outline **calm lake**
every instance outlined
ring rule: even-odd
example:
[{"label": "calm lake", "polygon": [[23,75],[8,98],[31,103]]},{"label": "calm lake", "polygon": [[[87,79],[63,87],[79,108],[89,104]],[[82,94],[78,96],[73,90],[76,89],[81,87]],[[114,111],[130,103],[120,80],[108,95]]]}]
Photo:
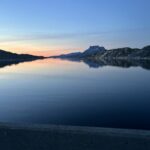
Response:
[{"label": "calm lake", "polygon": [[11,65],[0,62],[0,122],[19,123],[23,123],[67,125],[88,126],[122,128],[145,129],[150,129],[150,70],[139,67],[129,67],[129,68],[113,66],[96,66],[94,63],[94,67],[90,66],[93,64],[87,65],[86,63],[55,59],[46,59],[44,60],[40,60]]}]

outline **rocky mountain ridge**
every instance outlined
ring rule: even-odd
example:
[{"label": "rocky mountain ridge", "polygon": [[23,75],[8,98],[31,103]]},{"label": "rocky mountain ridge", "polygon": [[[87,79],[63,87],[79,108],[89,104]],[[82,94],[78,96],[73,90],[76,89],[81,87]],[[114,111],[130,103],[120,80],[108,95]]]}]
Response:
[{"label": "rocky mountain ridge", "polygon": [[81,52],[73,53],[57,56],[53,56],[50,58],[65,58],[72,59],[70,58],[75,59],[150,59],[150,46],[147,46],[141,49],[135,48],[130,48],[128,47],[115,49],[107,50],[103,47],[97,46],[90,46],[89,48],[82,53]]}]

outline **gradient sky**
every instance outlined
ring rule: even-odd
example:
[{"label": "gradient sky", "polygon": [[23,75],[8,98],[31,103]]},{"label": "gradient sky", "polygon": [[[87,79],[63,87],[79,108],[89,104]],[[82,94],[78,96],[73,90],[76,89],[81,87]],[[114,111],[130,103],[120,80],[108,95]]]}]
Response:
[{"label": "gradient sky", "polygon": [[91,45],[100,45],[110,49],[112,48],[129,46],[132,47],[142,47],[150,44],[150,8],[150,0],[19,0],[1,0],[0,7],[0,48],[14,52],[23,53],[27,53],[45,55],[51,55],[61,53],[66,53],[74,51],[84,50]]}]

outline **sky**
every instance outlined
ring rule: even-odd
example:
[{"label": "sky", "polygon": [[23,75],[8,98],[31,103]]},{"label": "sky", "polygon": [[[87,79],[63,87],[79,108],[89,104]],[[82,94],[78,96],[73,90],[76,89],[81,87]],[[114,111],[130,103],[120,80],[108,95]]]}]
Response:
[{"label": "sky", "polygon": [[9,51],[19,53],[25,53],[48,56],[49,55],[55,55],[63,53],[67,53],[75,51],[82,51],[86,49],[91,45],[98,45],[103,46],[109,49],[121,47],[136,47],[141,48],[147,45],[150,45],[150,20],[149,16],[150,12],[150,0],[19,0],[1,0],[0,7],[0,49],[8,50]]}]

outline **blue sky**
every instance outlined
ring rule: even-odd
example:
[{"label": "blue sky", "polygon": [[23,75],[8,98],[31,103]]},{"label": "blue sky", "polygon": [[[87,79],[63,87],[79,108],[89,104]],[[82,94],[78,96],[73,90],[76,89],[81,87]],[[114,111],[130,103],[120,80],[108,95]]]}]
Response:
[{"label": "blue sky", "polygon": [[41,52],[51,51],[53,52],[58,50],[62,51],[67,50],[75,51],[79,50],[84,49],[91,45],[102,45],[108,48],[112,48],[128,46],[133,47],[142,47],[150,44],[149,40],[150,38],[150,21],[149,17],[150,11],[150,0],[82,0],[21,0],[1,0],[0,9],[0,48],[6,49],[17,52],[43,51]]}]

